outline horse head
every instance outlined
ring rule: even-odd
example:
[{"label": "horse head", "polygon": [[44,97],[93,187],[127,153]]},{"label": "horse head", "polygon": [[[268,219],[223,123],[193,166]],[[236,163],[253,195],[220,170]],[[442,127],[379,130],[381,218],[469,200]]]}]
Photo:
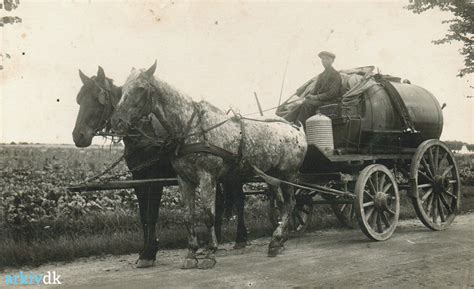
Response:
[{"label": "horse head", "polygon": [[79,147],[86,147],[90,145],[95,134],[99,131],[105,128],[112,115],[115,106],[120,96],[119,92],[120,88],[114,86],[111,79],[106,78],[104,71],[99,65],[97,76],[88,77],[79,69],[79,75],[83,83],[83,84],[77,96],[76,101],[80,106],[72,136],[76,146]]},{"label": "horse head", "polygon": [[156,62],[147,70],[143,69],[139,70],[132,68],[131,74],[130,74],[122,88],[122,95],[111,120],[113,130],[118,133],[125,134],[133,127],[139,119],[152,113],[153,101],[153,94],[152,96],[154,82],[155,80],[153,75],[156,69]]}]

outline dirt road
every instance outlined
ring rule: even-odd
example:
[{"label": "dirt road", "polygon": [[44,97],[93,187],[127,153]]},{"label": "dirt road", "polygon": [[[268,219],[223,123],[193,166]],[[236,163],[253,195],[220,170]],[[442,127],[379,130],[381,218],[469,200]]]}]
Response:
[{"label": "dirt road", "polygon": [[[137,270],[133,267],[136,255],[114,256],[99,258],[89,258],[66,264],[51,264],[23,271],[43,272],[54,271],[61,275],[61,282],[69,288],[148,288],[231,287],[240,288],[249,287],[262,288],[289,287],[344,288],[371,287],[384,288],[388,287],[411,288],[427,287],[434,288],[474,288],[474,214],[459,216],[447,231],[435,232],[428,230],[417,220],[402,221],[390,240],[383,242],[369,242],[359,230],[316,231],[290,239],[283,254],[275,258],[266,258],[266,250],[269,239],[253,240],[251,246],[243,250],[231,250],[231,244],[227,244],[219,251],[217,267],[212,270],[183,270],[179,269],[184,250],[168,250],[159,252],[157,264],[154,268]],[[15,274],[19,271],[11,271],[4,274]],[[0,287],[5,286],[2,279]]]}]

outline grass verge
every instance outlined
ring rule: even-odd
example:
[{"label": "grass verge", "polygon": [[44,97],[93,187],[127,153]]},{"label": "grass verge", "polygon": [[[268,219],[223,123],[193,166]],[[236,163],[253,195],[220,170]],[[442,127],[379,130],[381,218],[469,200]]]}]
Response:
[{"label": "grass verge", "polygon": [[[93,215],[84,218],[80,223],[66,225],[59,220],[54,225],[52,231],[46,232],[38,232],[28,238],[17,238],[5,228],[0,226],[0,234],[2,238],[0,242],[0,271],[7,267],[38,266],[47,262],[70,261],[82,257],[111,254],[115,255],[135,253],[139,252],[142,246],[142,234],[137,216],[109,214]],[[251,208],[246,208],[246,222],[249,232],[249,240],[271,235],[271,227],[268,220],[265,203]],[[186,247],[186,233],[183,226],[171,225],[162,226],[158,229],[161,249],[182,248]],[[338,221],[328,205],[323,205],[316,207],[311,224],[307,230],[317,230],[343,227]],[[464,187],[461,213],[474,212],[474,187]],[[235,238],[236,220],[225,221],[223,228],[223,242],[232,242]],[[403,219],[414,218],[415,214],[411,203],[406,196],[402,196],[400,218]],[[161,224],[169,224],[176,216],[176,212],[162,208],[160,214]],[[205,236],[205,227],[199,227],[198,233]]]}]

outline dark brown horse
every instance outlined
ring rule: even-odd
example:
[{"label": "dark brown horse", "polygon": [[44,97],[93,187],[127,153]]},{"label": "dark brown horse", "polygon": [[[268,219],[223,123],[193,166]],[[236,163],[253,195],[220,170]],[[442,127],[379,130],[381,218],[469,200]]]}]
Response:
[{"label": "dark brown horse", "polygon": [[[121,96],[121,88],[114,85],[112,80],[106,77],[103,69],[99,67],[97,76],[88,77],[79,70],[79,74],[83,84],[77,96],[77,102],[80,106],[73,134],[73,139],[77,147],[86,147],[90,145],[93,138],[97,132],[108,128],[113,111]],[[145,132],[146,136],[127,137],[123,138],[125,145],[125,159],[128,167],[131,171],[133,179],[167,178],[177,177],[170,163],[169,154],[164,154],[161,146],[150,140],[149,136],[165,138],[166,132],[157,121],[154,122],[143,122],[139,125],[141,133],[135,132],[135,136]],[[158,246],[155,234],[155,229],[158,218],[160,202],[162,195],[163,186],[159,182],[135,188],[139,206],[140,218],[142,224],[144,236],[144,245],[140,254],[137,267],[142,268],[153,266]],[[232,192],[233,201],[237,210],[238,222],[236,248],[245,247],[247,240],[247,231],[245,226],[243,214],[244,206],[244,196],[240,184],[233,184],[229,181],[223,185]],[[220,238],[220,228],[224,211],[224,202],[229,209],[232,205],[224,200],[220,191],[216,211],[216,233]]]},{"label": "dark brown horse", "polygon": [[[172,159],[172,164],[178,175],[178,179],[188,210],[185,216],[185,220],[188,231],[188,251],[183,264],[184,269],[197,267],[203,269],[213,268],[216,263],[215,254],[218,244],[214,229],[216,188],[216,183],[220,178],[236,171],[242,174],[251,173],[253,170],[267,172],[283,180],[294,181],[307,149],[306,139],[303,131],[294,127],[282,120],[270,121],[269,122],[232,118],[214,106],[204,101],[198,103],[169,85],[153,76],[156,68],[156,63],[146,71],[133,69],[122,89],[122,96],[112,119],[112,127],[119,132],[127,132],[132,125],[143,116],[153,113],[182,150]],[[289,217],[295,203],[293,188],[283,183],[281,186],[269,183],[274,192],[278,192],[276,197],[280,210],[280,221],[269,244],[268,255],[275,256],[282,250],[287,234]],[[198,195],[201,199],[204,219],[208,228],[209,240],[206,257],[198,261],[196,255],[198,244],[195,229],[196,225],[195,200]]]}]

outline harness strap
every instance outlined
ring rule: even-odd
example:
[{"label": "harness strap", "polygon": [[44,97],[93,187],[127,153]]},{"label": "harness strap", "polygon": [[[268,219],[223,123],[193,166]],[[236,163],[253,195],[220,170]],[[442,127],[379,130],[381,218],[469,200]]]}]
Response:
[{"label": "harness strap", "polygon": [[186,125],[183,135],[181,136],[176,137],[177,142],[175,152],[175,156],[177,156],[180,154],[180,150],[182,149],[184,141],[190,134],[187,133],[190,131],[192,123],[198,112],[198,110],[196,106],[195,106],[192,114]]},{"label": "harness strap", "polygon": [[282,123],[289,125],[298,130],[302,129],[300,128],[302,127],[298,126],[295,124],[286,120],[287,119],[259,119],[251,118],[240,115],[237,117],[240,121],[241,119],[258,122],[273,123],[275,122]]},{"label": "harness strap", "polygon": [[[299,130],[301,128],[284,120],[272,119],[266,120],[262,120],[244,117],[234,113],[234,116],[209,127],[193,133],[188,134],[192,122],[197,113],[198,108],[196,105],[191,117],[187,124],[184,137],[182,137],[175,150],[175,156],[182,156],[194,153],[209,153],[223,158],[224,160],[239,164],[242,160],[244,146],[245,128],[243,120],[262,122],[279,122],[291,125],[293,127]],[[196,135],[202,135],[224,124],[231,120],[235,120],[239,122],[241,132],[237,155],[223,148],[204,142],[189,144],[183,144],[184,140],[188,137]]]},{"label": "harness strap", "polygon": [[399,115],[401,119],[403,127],[405,132],[415,133],[419,132],[415,128],[414,124],[409,114],[408,110],[404,101],[399,93],[393,85],[386,79],[379,75],[376,75],[374,78],[386,91],[392,103]]},{"label": "harness strap", "polygon": [[190,154],[199,153],[206,153],[210,154],[215,155],[222,158],[227,161],[233,162],[237,159],[236,155],[220,147],[216,146],[212,144],[206,143],[201,142],[201,143],[186,144],[182,145],[178,155],[180,157]]},{"label": "harness strap", "polygon": [[[111,127],[110,121],[110,117],[106,117],[114,110],[113,104],[112,97],[110,89],[105,89],[100,86],[101,85],[96,85],[99,87],[101,95],[102,94],[104,94],[105,100],[106,101],[103,105],[104,107],[99,121],[104,127],[105,131],[111,130],[110,129],[110,125]],[[106,82],[108,85],[108,82],[106,78]]]}]

